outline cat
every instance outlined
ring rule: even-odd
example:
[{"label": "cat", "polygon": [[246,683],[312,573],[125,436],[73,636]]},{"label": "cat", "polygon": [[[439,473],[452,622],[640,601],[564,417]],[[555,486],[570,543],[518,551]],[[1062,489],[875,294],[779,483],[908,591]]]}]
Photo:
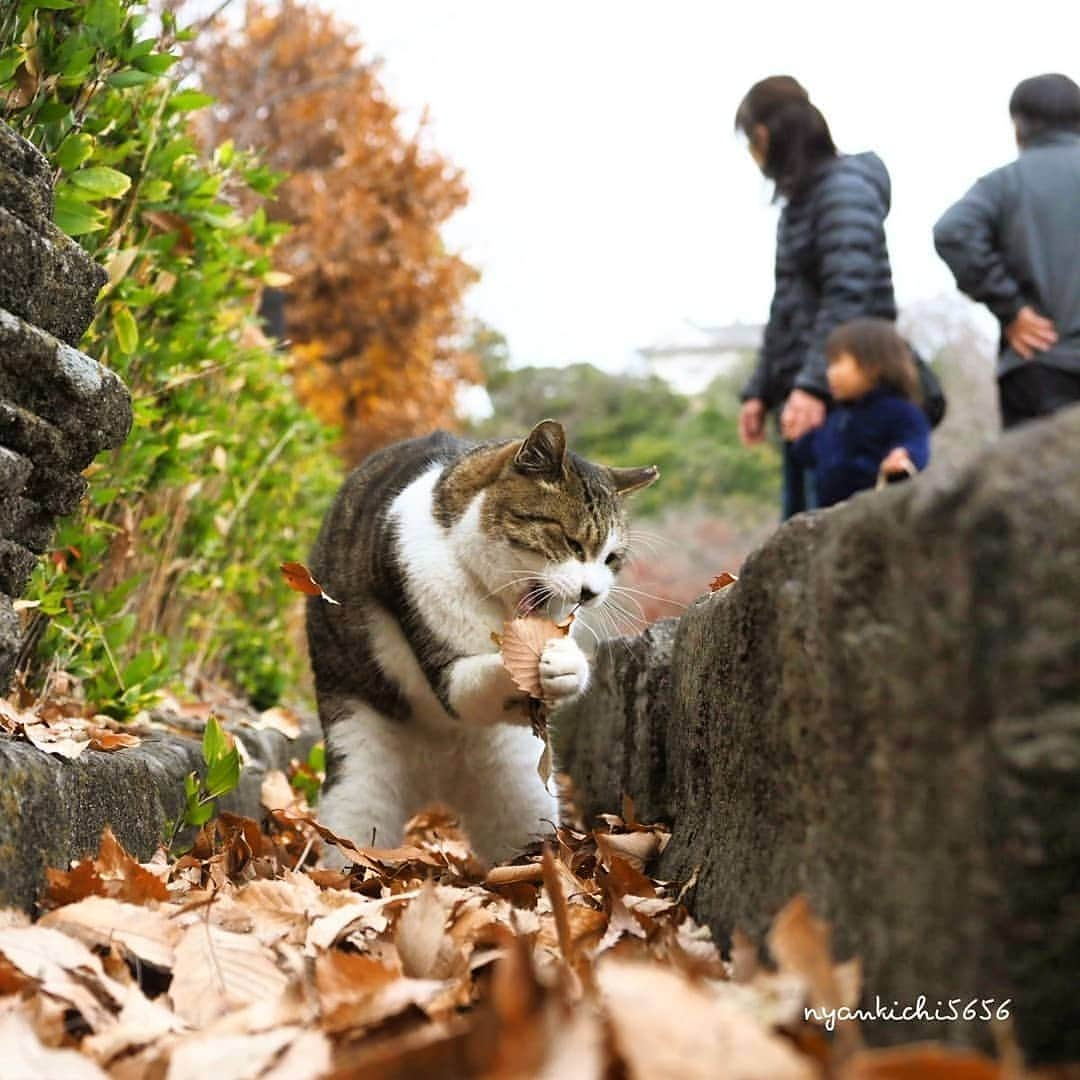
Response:
[{"label": "cat", "polygon": [[[628,537],[622,497],[652,483],[659,475],[657,468],[614,468],[593,464],[566,449],[565,429],[554,420],[543,420],[523,439],[472,444],[442,432],[396,444],[372,455],[348,476],[326,517],[310,561],[311,573],[338,605],[310,597],[307,612],[308,644],[329,763],[319,817],[331,830],[360,844],[397,845],[407,819],[424,807],[439,802],[457,814],[478,855],[489,864],[507,858],[528,844],[557,814],[557,803],[536,773],[542,745],[531,730],[527,697],[511,681],[493,637],[508,619],[541,610],[556,618],[602,605],[627,554]],[[540,658],[540,685],[547,708],[554,711],[586,690],[589,662],[572,634],[547,643]]]}]

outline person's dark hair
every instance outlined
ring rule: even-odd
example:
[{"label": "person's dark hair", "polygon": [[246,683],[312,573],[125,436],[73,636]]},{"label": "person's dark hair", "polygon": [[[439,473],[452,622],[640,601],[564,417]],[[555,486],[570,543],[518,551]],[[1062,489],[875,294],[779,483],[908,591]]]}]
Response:
[{"label": "person's dark hair", "polygon": [[1080,132],[1080,86],[1065,74],[1051,73],[1025,79],[1016,86],[1010,98],[1009,111],[1015,123],[1019,142],[1022,146],[1032,138],[1046,132],[1057,131]]},{"label": "person's dark hair", "polygon": [[887,387],[916,404],[922,404],[922,393],[917,369],[909,346],[896,330],[894,322],[879,318],[864,318],[849,321],[835,328],[828,337],[825,344],[826,358],[830,364],[846,353],[852,356],[861,370],[879,386]]},{"label": "person's dark hair", "polygon": [[805,88],[791,76],[781,75],[767,78],[754,84],[742,100],[735,114],[735,127],[752,140],[755,126],[763,125],[770,135],[763,172],[774,182],[777,195],[790,199],[802,194],[822,162],[838,154],[824,116],[812,103]]}]

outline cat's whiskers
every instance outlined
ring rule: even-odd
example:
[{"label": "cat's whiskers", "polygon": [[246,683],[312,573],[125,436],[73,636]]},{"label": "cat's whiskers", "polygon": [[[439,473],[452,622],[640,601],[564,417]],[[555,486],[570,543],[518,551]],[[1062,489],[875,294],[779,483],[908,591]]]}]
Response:
[{"label": "cat's whiskers", "polygon": [[590,633],[596,641],[598,647],[600,646],[601,640],[595,629],[591,626],[583,619],[578,620],[578,624]]},{"label": "cat's whiskers", "polygon": [[686,610],[688,605],[670,598],[651,593],[645,590],[637,589],[629,586],[620,585],[612,587],[613,591],[624,592],[628,594],[634,594],[652,599],[669,604],[682,610]]},{"label": "cat's whiskers", "polygon": [[629,651],[629,645],[625,639],[632,637],[636,637],[647,625],[646,621],[635,616],[631,613],[613,604],[612,609],[608,616],[617,635]]},{"label": "cat's whiskers", "polygon": [[[643,624],[647,624],[648,621],[643,607],[636,597],[628,593],[622,598],[633,604],[636,608],[638,613],[637,617],[641,620]],[[626,610],[620,603],[619,610]],[[616,602],[613,598],[612,603],[615,604]]]},{"label": "cat's whiskers", "polygon": [[542,584],[535,571],[529,572],[521,571],[512,571],[513,576],[507,581],[483,596],[483,600],[491,599],[508,589],[530,583],[538,585]]},{"label": "cat's whiskers", "polygon": [[606,641],[618,641],[629,655],[633,653],[626,639],[626,635],[620,632],[620,628],[616,622],[612,612],[606,611],[606,606],[610,597],[608,597],[602,605],[594,610],[605,625]]},{"label": "cat's whiskers", "polygon": [[618,613],[628,620],[629,624],[639,623],[642,628],[647,625],[648,621],[643,610],[633,597],[626,598],[633,601],[638,608],[638,614],[635,614],[619,602],[614,597],[609,596],[606,602],[610,604],[613,611]]},{"label": "cat's whiskers", "polygon": [[654,556],[662,553],[666,549],[670,549],[673,545],[673,541],[668,537],[657,535],[636,534],[632,532],[628,536],[628,545],[630,549],[631,558],[637,557],[637,548],[644,548],[647,555]]}]

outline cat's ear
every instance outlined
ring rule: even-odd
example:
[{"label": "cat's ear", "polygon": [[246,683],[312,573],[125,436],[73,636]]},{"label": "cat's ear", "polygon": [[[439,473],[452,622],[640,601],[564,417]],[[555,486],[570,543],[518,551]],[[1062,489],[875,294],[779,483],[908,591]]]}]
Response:
[{"label": "cat's ear", "polygon": [[609,467],[608,472],[615,491],[620,495],[625,495],[648,486],[659,478],[659,469],[655,466],[634,468],[621,468]]},{"label": "cat's ear", "polygon": [[537,424],[528,435],[515,455],[513,465],[520,472],[546,478],[555,479],[562,476],[566,449],[566,441],[565,432],[561,424],[553,420],[547,419]]}]

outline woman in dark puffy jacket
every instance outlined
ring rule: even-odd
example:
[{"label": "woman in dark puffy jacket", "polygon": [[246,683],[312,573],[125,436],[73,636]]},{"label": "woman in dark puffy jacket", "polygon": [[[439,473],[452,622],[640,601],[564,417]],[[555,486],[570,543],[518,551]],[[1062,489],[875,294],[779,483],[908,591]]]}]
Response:
[{"label": "woman in dark puffy jacket", "polygon": [[869,316],[895,320],[897,314],[883,223],[890,207],[890,180],[883,162],[875,154],[839,155],[825,119],[799,82],[788,76],[773,76],[753,85],[737,109],[735,125],[748,138],[750,153],[761,170],[775,184],[775,197],[783,203],[778,227],[775,267],[775,289],[762,347],[754,373],[743,390],[739,432],[746,446],[763,440],[766,413],[780,409],[779,430],[784,441],[783,518],[816,505],[812,474],[791,456],[791,442],[823,423],[829,398],[824,343],[833,328],[851,319]]}]

